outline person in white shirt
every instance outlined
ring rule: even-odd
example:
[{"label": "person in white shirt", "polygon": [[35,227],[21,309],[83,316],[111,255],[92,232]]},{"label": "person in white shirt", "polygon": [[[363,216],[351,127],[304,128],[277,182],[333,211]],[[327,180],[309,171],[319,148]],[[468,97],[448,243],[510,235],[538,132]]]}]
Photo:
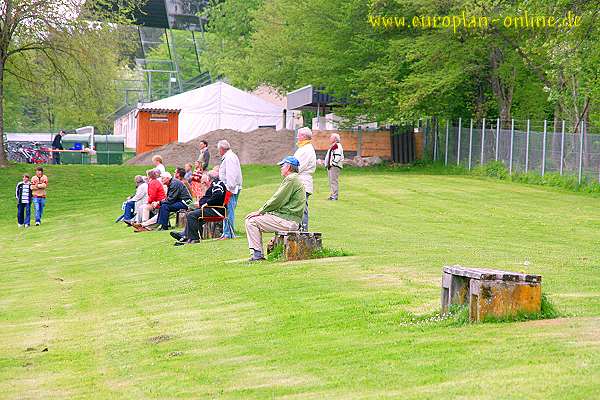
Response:
[{"label": "person in white shirt", "polygon": [[242,174],[239,160],[236,154],[231,150],[229,142],[225,140],[220,140],[217,145],[218,150],[221,157],[221,163],[219,167],[219,178],[225,185],[228,191],[231,193],[227,207],[227,218],[224,222],[223,227],[223,234],[219,240],[232,239],[235,237],[234,230],[235,214],[235,210],[240,192],[242,188]]},{"label": "person in white shirt", "polygon": [[343,167],[344,155],[342,146],[340,142],[340,134],[335,133],[330,136],[331,147],[328,150],[326,154],[324,163],[328,173],[330,189],[330,195],[328,200],[338,200],[339,183],[338,183],[340,172]]},{"label": "person in white shirt", "polygon": [[152,161],[155,167],[154,168],[154,169],[159,171],[159,177],[162,173],[166,172],[166,170],[163,164],[163,160],[161,156],[160,155],[156,155],[152,157]]},{"label": "person in white shirt", "polygon": [[311,142],[312,138],[312,133],[311,129],[307,127],[303,127],[298,130],[297,137],[297,144],[298,148],[293,156],[299,161],[300,165],[298,169],[298,177],[305,187],[306,197],[306,201],[304,213],[300,230],[304,231],[308,231],[308,220],[309,216],[308,205],[308,198],[313,192],[313,175],[316,169],[316,155],[315,150]]}]

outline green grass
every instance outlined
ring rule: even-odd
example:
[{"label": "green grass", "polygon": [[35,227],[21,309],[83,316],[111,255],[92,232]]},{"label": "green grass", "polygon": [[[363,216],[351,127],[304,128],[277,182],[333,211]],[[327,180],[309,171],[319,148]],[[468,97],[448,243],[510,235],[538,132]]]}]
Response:
[{"label": "green grass", "polygon": [[[343,171],[340,202],[328,202],[325,171],[316,173],[316,192],[311,199],[311,230],[322,231],[324,247],[343,250],[352,256],[283,263],[248,264],[245,237],[231,241],[212,241],[193,246],[174,247],[166,231],[137,234],[114,222],[124,197],[132,192],[133,175],[144,167],[58,166],[46,169],[51,183],[43,226],[17,230],[15,218],[14,185],[28,166],[15,166],[0,173],[0,398],[21,399],[57,398],[326,399],[408,399],[461,398],[486,399],[595,399],[600,388],[600,254],[597,247],[600,224],[598,196],[478,177],[442,175],[443,171],[381,168]],[[524,322],[467,324],[462,308],[443,318],[438,316],[441,270],[444,264],[464,264],[543,274],[543,290],[565,318]],[[238,203],[238,232],[243,226],[243,215],[258,208],[280,183],[277,167],[245,167],[243,189]]]}]

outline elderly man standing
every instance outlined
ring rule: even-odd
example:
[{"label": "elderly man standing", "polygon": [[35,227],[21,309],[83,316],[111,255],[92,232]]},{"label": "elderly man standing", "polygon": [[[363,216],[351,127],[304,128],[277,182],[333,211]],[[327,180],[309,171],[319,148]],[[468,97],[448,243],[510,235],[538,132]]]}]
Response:
[{"label": "elderly man standing", "polygon": [[342,146],[340,142],[340,134],[335,133],[330,136],[330,141],[331,145],[326,154],[325,159],[325,166],[328,172],[330,191],[330,195],[328,200],[338,200],[338,196],[339,186],[338,181],[340,172],[343,167],[344,155]]},{"label": "elderly man standing", "polygon": [[295,153],[294,156],[300,163],[298,170],[298,177],[303,184],[306,192],[305,206],[301,225],[300,229],[303,231],[308,231],[308,221],[309,217],[308,204],[308,198],[313,192],[313,175],[316,169],[316,155],[315,150],[311,142],[312,138],[312,133],[311,129],[307,127],[303,127],[298,130],[297,137],[297,144],[298,148]]},{"label": "elderly man standing", "polygon": [[242,188],[242,174],[239,160],[236,154],[231,150],[229,142],[225,140],[220,140],[217,145],[218,150],[221,157],[221,163],[219,169],[219,178],[225,185],[227,190],[231,193],[227,207],[227,218],[224,222],[223,227],[223,235],[219,240],[231,239],[235,237],[234,230],[235,210],[240,192]]},{"label": "elderly man standing", "polygon": [[256,261],[264,259],[262,249],[262,232],[293,231],[298,230],[304,211],[306,197],[303,183],[300,181],[298,172],[300,163],[295,157],[288,156],[278,163],[281,167],[281,174],[284,178],[279,188],[267,202],[257,211],[246,216],[245,223],[249,249],[253,252],[249,261]]}]

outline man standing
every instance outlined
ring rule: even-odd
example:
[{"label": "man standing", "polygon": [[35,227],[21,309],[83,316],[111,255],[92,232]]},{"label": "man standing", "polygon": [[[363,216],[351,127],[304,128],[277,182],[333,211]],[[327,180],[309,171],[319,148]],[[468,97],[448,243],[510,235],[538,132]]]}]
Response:
[{"label": "man standing", "polygon": [[230,148],[230,144],[225,140],[220,140],[217,146],[219,153],[222,157],[219,169],[219,179],[225,184],[226,188],[231,194],[227,208],[227,218],[224,222],[223,227],[223,235],[219,240],[231,239],[235,237],[234,231],[235,211],[239,194],[242,188],[242,174],[239,160],[236,154]]},{"label": "man standing", "polygon": [[36,175],[32,178],[31,182],[31,186],[33,198],[33,202],[35,210],[35,225],[38,226],[40,225],[46,201],[46,191],[48,183],[48,179],[46,175],[44,175],[42,167],[36,167]]},{"label": "man standing", "polygon": [[[55,150],[64,150],[63,146],[62,145],[62,139],[65,134],[65,130],[61,130],[54,138],[52,144],[52,149]],[[56,151],[52,153],[53,157],[53,163],[56,164],[60,164],[60,152]]]},{"label": "man standing", "polygon": [[297,144],[298,148],[295,153],[294,156],[300,163],[298,170],[298,177],[304,186],[306,194],[305,207],[300,230],[304,231],[308,231],[308,221],[309,217],[308,204],[308,198],[313,192],[313,175],[316,169],[316,155],[315,150],[311,142],[312,138],[312,133],[311,129],[307,127],[303,127],[298,130],[297,139]]},{"label": "man standing", "polygon": [[331,147],[328,150],[325,157],[325,166],[328,172],[330,191],[330,195],[328,200],[338,200],[338,196],[339,184],[338,186],[339,175],[343,166],[344,157],[343,150],[340,140],[340,134],[335,133],[330,136]]},{"label": "man standing", "polygon": [[198,158],[197,161],[199,161],[201,165],[203,171],[207,171],[208,169],[210,158],[210,154],[208,148],[208,143],[206,140],[202,140],[199,145],[200,149],[200,153]]},{"label": "man standing", "polygon": [[298,170],[300,163],[295,157],[288,156],[278,163],[281,167],[281,174],[284,178],[279,188],[267,202],[257,211],[246,216],[245,224],[249,247],[252,253],[251,257],[249,261],[254,261],[263,260],[262,236],[262,232],[292,231],[297,231],[304,212],[305,202],[306,197],[303,183],[299,180]]},{"label": "man standing", "polygon": [[167,186],[167,199],[160,201],[160,205],[158,217],[159,230],[167,230],[169,227],[169,214],[183,209],[187,209],[191,202],[192,201],[191,196],[188,190],[180,180],[172,178],[171,174],[168,172],[163,172],[161,176],[162,183]]}]

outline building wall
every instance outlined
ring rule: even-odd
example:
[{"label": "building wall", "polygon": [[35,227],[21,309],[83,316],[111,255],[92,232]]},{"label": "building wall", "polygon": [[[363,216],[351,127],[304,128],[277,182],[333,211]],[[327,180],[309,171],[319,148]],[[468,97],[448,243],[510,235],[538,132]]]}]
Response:
[{"label": "building wall", "polygon": [[377,156],[388,161],[391,157],[391,144],[390,131],[386,130],[378,131],[335,131],[330,130],[324,131],[313,130],[313,138],[312,142],[317,152],[327,151],[330,146],[329,138],[332,133],[338,133],[341,138],[341,142],[345,152],[352,154],[356,154],[365,157]]}]

